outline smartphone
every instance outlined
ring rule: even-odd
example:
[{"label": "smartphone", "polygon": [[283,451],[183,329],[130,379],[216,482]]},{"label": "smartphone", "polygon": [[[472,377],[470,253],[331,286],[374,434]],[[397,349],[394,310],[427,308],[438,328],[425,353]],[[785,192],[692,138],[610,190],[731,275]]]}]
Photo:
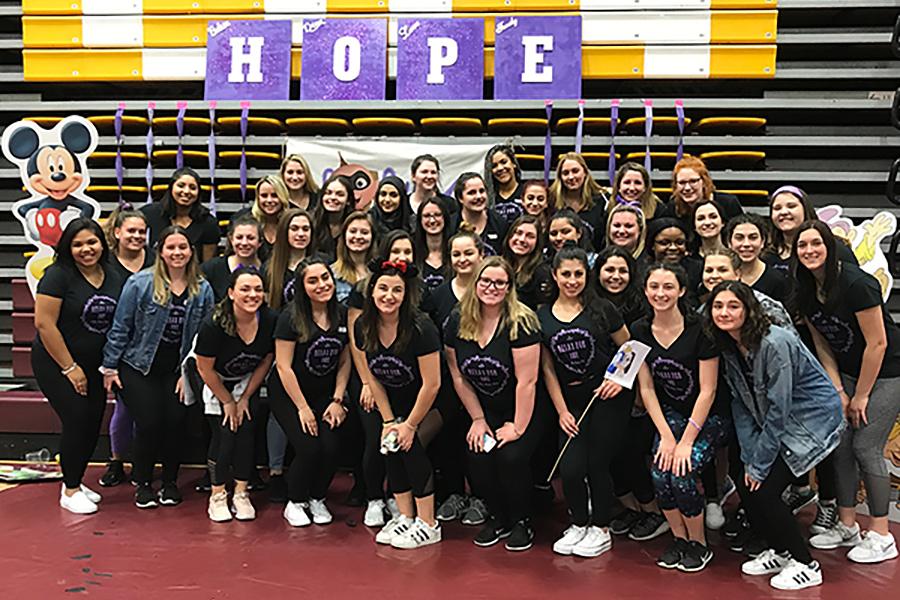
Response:
[{"label": "smartphone", "polygon": [[497,444],[496,439],[489,434],[485,432],[483,440],[483,444],[484,452],[490,452]]}]

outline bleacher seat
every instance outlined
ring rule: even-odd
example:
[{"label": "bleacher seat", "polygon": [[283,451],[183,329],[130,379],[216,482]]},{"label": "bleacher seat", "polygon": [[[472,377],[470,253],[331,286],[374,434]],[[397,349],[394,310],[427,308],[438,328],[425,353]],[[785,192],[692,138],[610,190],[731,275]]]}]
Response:
[{"label": "bleacher seat", "polygon": [[364,117],[352,119],[352,123],[355,133],[359,135],[409,135],[415,132],[416,128],[415,123],[412,119],[396,117]]},{"label": "bleacher seat", "polygon": [[341,118],[321,117],[298,117],[285,119],[285,123],[288,129],[288,133],[292,135],[310,136],[313,135],[343,135],[349,133],[351,129],[350,123],[345,119]]},{"label": "bleacher seat", "polygon": [[[248,128],[248,135],[277,135],[285,132],[285,126],[283,122],[277,118],[267,117],[249,116],[247,120]],[[219,117],[216,122],[219,129],[222,134],[231,135],[240,135],[240,129],[241,117]]]},{"label": "bleacher seat", "polygon": [[764,204],[768,202],[769,192],[765,190],[753,189],[724,189],[720,192],[734,195],[738,197],[742,204]]},{"label": "bleacher seat", "polygon": [[543,169],[544,161],[544,154],[520,153],[516,153],[516,158],[521,168],[525,170],[536,170]]},{"label": "bleacher seat", "polygon": [[135,202],[146,198],[147,188],[143,186],[129,185],[123,185],[120,192],[118,185],[101,184],[95,184],[87,187],[85,191],[91,197],[101,202],[110,202],[117,201],[120,193],[123,199],[128,201]]},{"label": "bleacher seat", "polygon": [[[585,117],[583,120],[583,133],[587,135],[609,135],[611,123],[611,119],[606,117]],[[560,135],[575,135],[577,128],[578,118],[576,117],[558,119],[556,126],[556,133]]]},{"label": "bleacher seat", "polygon": [[[183,149],[182,153],[185,166],[204,168],[208,166],[209,158],[209,154],[207,151]],[[177,155],[177,150],[174,149],[170,150],[153,150],[153,161],[157,168],[174,167],[176,163]]]},{"label": "bleacher seat", "polygon": [[700,134],[742,134],[755,133],[765,128],[767,121],[765,118],[757,117],[706,117],[696,122],[692,128],[692,132]]},{"label": "bleacher seat", "polygon": [[[149,121],[146,117],[142,117],[130,115],[123,115],[121,121],[123,135],[145,135],[149,126]],[[101,135],[114,135],[115,129],[115,115],[103,115],[99,116],[91,116],[86,119],[93,124]]]},{"label": "bleacher seat", "polygon": [[[665,116],[654,116],[652,120],[654,134],[665,133],[677,133],[678,129],[678,121],[677,117]],[[644,135],[645,129],[646,117],[634,117],[626,120],[622,128],[627,133],[635,135]],[[685,116],[684,123],[685,132],[691,124],[691,118]]]},{"label": "bleacher seat", "polygon": [[546,134],[548,123],[547,119],[543,118],[490,118],[487,123],[487,129],[490,134],[497,135],[542,135]]},{"label": "bleacher seat", "polygon": [[[183,120],[183,131],[184,135],[208,135],[211,123],[209,118],[203,117],[185,116]],[[153,125],[154,132],[159,135],[177,135],[177,117],[162,116],[154,118]]]},{"label": "bleacher seat", "polygon": [[[582,152],[581,154],[590,169],[595,170],[602,170],[608,168],[609,156],[609,152],[587,151],[589,152]],[[621,158],[621,154],[617,153],[615,154],[617,160]],[[557,157],[557,162],[561,156],[561,155]]]},{"label": "bleacher seat", "polygon": [[[277,170],[283,157],[278,153],[250,150],[245,152],[248,167]],[[241,151],[226,150],[218,153],[218,158],[223,167],[238,167],[242,155]]]},{"label": "bleacher seat", "polygon": [[482,134],[484,130],[483,125],[480,119],[467,117],[425,117],[420,120],[420,127],[423,134],[430,135],[455,135],[462,136]]},{"label": "bleacher seat", "polygon": [[765,152],[757,151],[730,150],[728,151],[717,151],[701,153],[698,157],[711,169],[717,169],[738,168],[749,169],[758,168],[763,165],[766,157]]},{"label": "bleacher seat", "polygon": [[53,127],[61,121],[62,121],[63,117],[53,116],[28,116],[30,117],[25,117],[21,120],[33,122],[42,127],[48,129]]},{"label": "bleacher seat", "polygon": [[[677,153],[668,151],[651,151],[650,154],[651,161],[655,169],[669,170],[674,167],[677,159]],[[625,155],[625,160],[643,164],[646,152],[644,151],[638,151],[636,152],[631,152]],[[688,157],[691,155],[685,152],[682,157]]]},{"label": "bleacher seat", "polygon": [[[96,151],[88,157],[88,166],[95,168],[108,168],[114,166],[116,157],[116,151]],[[123,151],[121,155],[124,167],[140,167],[145,165],[147,161],[147,156],[145,152]]]}]

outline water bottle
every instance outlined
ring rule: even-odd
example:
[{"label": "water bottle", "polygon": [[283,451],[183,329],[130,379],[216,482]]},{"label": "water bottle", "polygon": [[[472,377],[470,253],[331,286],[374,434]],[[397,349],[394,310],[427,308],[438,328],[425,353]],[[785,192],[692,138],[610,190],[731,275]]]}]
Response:
[{"label": "water bottle", "polygon": [[40,462],[49,462],[51,458],[51,452],[46,448],[41,448],[40,450],[36,451],[29,452],[25,454],[24,458],[26,462],[31,462],[35,463]]}]

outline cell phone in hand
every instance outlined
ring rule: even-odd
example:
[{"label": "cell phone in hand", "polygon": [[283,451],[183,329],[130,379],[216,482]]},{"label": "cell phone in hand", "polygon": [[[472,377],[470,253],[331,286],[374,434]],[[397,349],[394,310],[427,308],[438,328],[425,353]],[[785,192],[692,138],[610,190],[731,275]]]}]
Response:
[{"label": "cell phone in hand", "polygon": [[483,440],[483,444],[484,452],[490,452],[497,444],[496,439],[489,434],[485,432]]}]

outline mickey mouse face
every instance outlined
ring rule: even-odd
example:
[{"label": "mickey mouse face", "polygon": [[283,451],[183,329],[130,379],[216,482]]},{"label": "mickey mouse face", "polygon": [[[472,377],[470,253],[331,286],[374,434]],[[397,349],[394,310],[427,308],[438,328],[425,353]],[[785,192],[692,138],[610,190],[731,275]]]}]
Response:
[{"label": "mickey mouse face", "polygon": [[78,172],[76,160],[66,148],[55,146],[47,146],[40,149],[33,158],[33,164],[36,171],[30,175],[29,182],[34,190],[58,200],[62,200],[76,190],[83,183],[83,175]]}]

